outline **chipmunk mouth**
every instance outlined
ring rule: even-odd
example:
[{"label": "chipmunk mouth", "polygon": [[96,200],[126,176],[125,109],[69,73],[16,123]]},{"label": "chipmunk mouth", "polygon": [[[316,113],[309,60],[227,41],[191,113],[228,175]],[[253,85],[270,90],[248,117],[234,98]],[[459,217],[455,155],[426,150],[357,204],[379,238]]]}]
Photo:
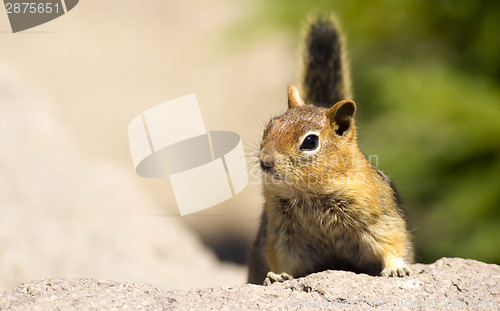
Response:
[{"label": "chipmunk mouth", "polygon": [[279,173],[275,172],[271,174],[270,173],[271,178],[275,180],[280,180],[280,181],[285,179],[284,176]]},{"label": "chipmunk mouth", "polygon": [[285,179],[283,175],[277,172],[273,169],[272,168],[268,168],[264,169],[264,167],[262,170],[265,176],[274,180],[283,180]]}]

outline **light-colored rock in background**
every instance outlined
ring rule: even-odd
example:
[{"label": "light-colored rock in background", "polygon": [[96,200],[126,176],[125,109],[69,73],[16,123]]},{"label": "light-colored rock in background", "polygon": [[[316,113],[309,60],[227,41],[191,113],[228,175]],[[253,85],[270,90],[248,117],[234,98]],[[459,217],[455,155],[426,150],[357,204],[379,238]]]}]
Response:
[{"label": "light-colored rock in background", "polygon": [[46,102],[32,95],[13,76],[13,70],[0,63],[0,290],[5,290],[28,280],[44,278],[99,278],[127,282],[148,283],[163,289],[182,289],[212,286],[242,284],[245,280],[244,268],[220,263],[176,217],[166,215],[156,216],[163,211],[155,201],[130,178],[130,174],[125,174],[115,165],[87,159],[82,153],[86,146],[75,144],[67,128],[58,121],[51,106]]},{"label": "light-colored rock in background", "polygon": [[[259,10],[262,1],[200,0],[168,1],[162,0],[134,1],[112,0],[85,0],[61,17],[24,32],[10,35],[7,14],[0,14],[0,30],[6,30],[0,36],[0,61],[12,66],[28,86],[49,100],[56,114],[78,144],[80,152],[93,159],[109,161],[124,169],[124,173],[134,177],[128,146],[127,127],[130,121],[144,110],[168,100],[191,93],[196,93],[207,130],[225,130],[239,133],[247,150],[258,146],[264,123],[272,116],[286,109],[286,87],[289,82],[297,81],[298,57],[297,40],[279,30],[254,32],[260,25],[248,25],[246,18]],[[207,211],[208,217],[181,217],[182,221],[196,230],[203,239],[220,240],[237,236],[252,240],[256,231],[263,200],[259,186],[252,184],[234,198]],[[168,179],[138,179],[146,190],[150,191],[165,213],[177,213],[175,198]]]}]

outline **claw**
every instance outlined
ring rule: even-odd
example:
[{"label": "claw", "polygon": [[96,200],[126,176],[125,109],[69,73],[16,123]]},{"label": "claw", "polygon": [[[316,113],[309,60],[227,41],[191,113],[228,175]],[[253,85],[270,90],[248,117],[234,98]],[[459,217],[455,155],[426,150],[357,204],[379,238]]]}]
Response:
[{"label": "claw", "polygon": [[405,266],[390,269],[392,268],[385,268],[380,274],[381,276],[386,277],[402,277],[409,276],[410,274],[410,270]]},{"label": "claw", "polygon": [[291,280],[294,278],[290,274],[283,272],[281,274],[277,274],[271,271],[267,273],[267,276],[265,280],[264,281],[263,285],[268,286],[276,282],[283,282],[287,280]]}]

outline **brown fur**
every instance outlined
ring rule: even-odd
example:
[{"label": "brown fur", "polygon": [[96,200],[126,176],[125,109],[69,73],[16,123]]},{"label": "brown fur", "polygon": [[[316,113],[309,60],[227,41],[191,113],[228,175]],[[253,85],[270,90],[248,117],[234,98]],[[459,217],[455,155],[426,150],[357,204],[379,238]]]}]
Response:
[{"label": "brown fur", "polygon": [[[264,191],[265,203],[258,234],[250,254],[248,282],[262,284],[268,272],[285,273],[298,277],[327,269],[338,269],[377,275],[403,276],[410,273],[405,264],[413,262],[412,246],[402,214],[399,198],[388,178],[370,164],[358,148],[354,118],[356,106],[350,99],[350,85],[341,35],[334,17],[325,18],[320,16],[311,20],[304,39],[303,85],[306,95],[306,104],[293,84],[288,87],[288,110],[282,115],[270,120],[264,131],[258,158],[264,173]],[[306,136],[311,136],[314,140],[306,140]]]},{"label": "brown fur", "polygon": [[[296,91],[292,85],[289,89],[289,109],[282,115],[270,121],[264,132],[259,158],[269,166],[265,169],[264,188],[265,206],[262,217],[262,224],[250,260],[249,282],[262,283],[268,270],[279,273],[284,272],[296,277],[327,269],[339,269],[372,274],[397,274],[399,269],[406,269],[405,262],[412,262],[412,252],[405,223],[398,211],[396,196],[387,178],[370,165],[357,146],[353,116],[356,105],[351,101],[342,101],[329,109],[304,104],[296,98]],[[320,145],[317,151],[310,155],[299,149],[302,137],[312,131],[319,133]],[[340,127],[345,127],[341,136],[337,131]]]}]

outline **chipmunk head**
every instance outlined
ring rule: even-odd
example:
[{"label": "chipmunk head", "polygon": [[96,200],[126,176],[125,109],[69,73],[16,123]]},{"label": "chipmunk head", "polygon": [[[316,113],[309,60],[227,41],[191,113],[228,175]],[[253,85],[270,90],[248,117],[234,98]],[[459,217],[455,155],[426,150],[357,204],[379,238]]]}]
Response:
[{"label": "chipmunk head", "polygon": [[338,102],[332,107],[327,109],[304,103],[294,85],[290,84],[288,88],[288,110],[282,115],[271,119],[265,128],[259,154],[260,165],[265,175],[265,182],[270,183],[279,188],[291,186],[297,189],[307,188],[314,191],[321,192],[322,185],[326,183],[326,179],[335,178],[335,174],[344,174],[349,164],[346,158],[352,157],[352,153],[357,151],[355,126],[353,120],[356,107],[354,102],[350,100],[343,100]]}]

